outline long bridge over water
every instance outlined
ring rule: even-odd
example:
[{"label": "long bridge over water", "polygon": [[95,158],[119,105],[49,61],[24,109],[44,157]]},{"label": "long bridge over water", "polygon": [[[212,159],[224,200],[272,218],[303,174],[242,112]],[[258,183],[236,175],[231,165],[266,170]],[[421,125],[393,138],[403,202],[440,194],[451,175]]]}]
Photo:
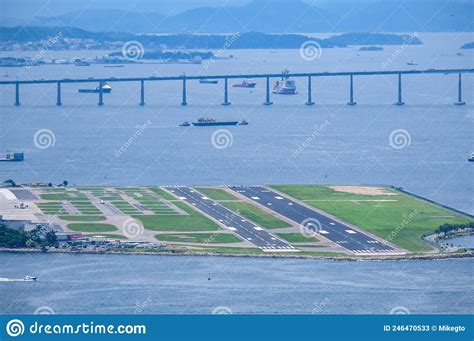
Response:
[{"label": "long bridge over water", "polygon": [[[15,85],[15,105],[20,106],[20,86],[31,84],[57,84],[57,96],[56,105],[60,106],[63,104],[62,100],[61,85],[71,83],[96,83],[98,86],[98,105],[104,105],[103,86],[105,82],[111,83],[126,82],[137,82],[140,86],[140,100],[139,105],[145,105],[145,83],[157,81],[178,81],[182,82],[182,100],[181,105],[187,105],[187,92],[186,87],[187,81],[194,80],[224,80],[224,98],[223,105],[230,105],[228,90],[228,79],[265,79],[266,92],[264,105],[271,105],[270,86],[270,80],[273,78],[279,78],[283,75],[280,73],[276,74],[246,74],[224,75],[194,76],[180,75],[182,76],[144,77],[133,77],[117,78],[113,77],[105,78],[69,79],[70,78],[58,79],[20,80],[0,81],[0,85]],[[396,105],[403,105],[402,94],[402,75],[437,74],[458,74],[457,101],[453,103],[456,105],[464,105],[465,103],[462,99],[462,74],[467,74],[474,73],[474,69],[429,69],[425,70],[385,71],[330,72],[308,73],[288,73],[287,76],[295,78],[307,78],[307,98],[306,105],[313,105],[312,94],[312,78],[323,77],[348,77],[349,81],[349,98],[348,105],[355,105],[354,94],[354,77],[385,75],[394,75],[398,77],[398,85]]]}]

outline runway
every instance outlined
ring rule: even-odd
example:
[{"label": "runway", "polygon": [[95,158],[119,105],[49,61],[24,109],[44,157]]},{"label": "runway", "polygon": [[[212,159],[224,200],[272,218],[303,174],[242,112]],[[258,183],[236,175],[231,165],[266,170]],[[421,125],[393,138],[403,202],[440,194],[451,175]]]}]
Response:
[{"label": "runway", "polygon": [[249,221],[244,217],[230,210],[199,192],[189,187],[179,186],[177,187],[165,187],[172,193],[220,223],[243,239],[255,245],[264,251],[270,252],[273,251],[298,251],[294,247],[255,224]]},{"label": "runway", "polygon": [[404,252],[366,234],[358,229],[356,230],[349,225],[308,207],[287,196],[262,186],[229,186],[229,188],[255,202],[287,218],[304,227],[303,228],[314,231],[325,238],[337,244],[343,248],[356,254],[364,255],[385,254],[403,254]]}]

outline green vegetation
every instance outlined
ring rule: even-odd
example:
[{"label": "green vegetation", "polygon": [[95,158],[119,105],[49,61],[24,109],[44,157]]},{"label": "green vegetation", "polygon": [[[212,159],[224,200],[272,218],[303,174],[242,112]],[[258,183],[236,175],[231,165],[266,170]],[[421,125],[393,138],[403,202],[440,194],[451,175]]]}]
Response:
[{"label": "green vegetation", "polygon": [[169,193],[164,190],[160,188],[154,187],[150,188],[150,190],[154,192],[166,200],[174,201],[178,200],[178,199]]},{"label": "green vegetation", "polygon": [[242,242],[239,238],[232,234],[222,233],[191,233],[189,234],[158,234],[154,237],[160,241],[176,242],[197,243],[208,244],[229,243],[233,243]]},{"label": "green vegetation", "polygon": [[291,243],[295,243],[312,242],[316,242],[320,241],[316,238],[312,237],[307,237],[304,235],[300,233],[277,233],[277,236]]},{"label": "green vegetation", "polygon": [[55,232],[51,231],[45,233],[39,228],[26,232],[7,228],[4,224],[0,224],[0,247],[14,248],[29,247],[39,247],[43,248],[47,246],[57,246],[57,238]]},{"label": "green vegetation", "polygon": [[176,206],[184,210],[188,215],[140,215],[133,216],[141,221],[146,229],[157,231],[212,231],[220,229],[219,225],[185,204],[181,202],[175,202]]},{"label": "green vegetation", "polygon": [[277,228],[282,228],[291,227],[291,225],[284,221],[279,219],[272,215],[264,211],[260,208],[252,204],[245,202],[219,202],[224,206],[236,212],[259,225],[265,228],[270,228],[268,229]]},{"label": "green vegetation", "polygon": [[74,192],[68,191],[69,192],[63,191],[65,192],[56,193],[52,193],[42,194],[41,193],[40,198],[44,200],[51,200],[62,201],[66,200],[68,201],[77,199],[87,200],[87,199],[83,193],[75,191]]},{"label": "green vegetation", "polygon": [[450,224],[446,223],[437,228],[435,232],[439,234],[442,233],[446,235],[453,232],[466,229],[474,229],[474,222],[470,222],[465,224]]},{"label": "green vegetation", "polygon": [[390,241],[412,252],[420,252],[432,250],[430,246],[422,240],[422,236],[433,233],[437,227],[447,222],[454,224],[464,224],[470,222],[467,218],[455,212],[395,191],[386,190],[397,195],[363,195],[336,191],[326,186],[310,185],[278,185],[273,187],[278,190],[305,202],[314,207],[327,212],[347,222],[355,225],[382,238]]},{"label": "green vegetation", "polygon": [[226,191],[222,189],[209,188],[203,187],[196,187],[196,191],[197,190],[213,200],[221,201],[222,200],[234,200],[232,201],[240,200],[239,198]]},{"label": "green vegetation", "polygon": [[60,215],[59,218],[63,220],[70,221],[79,221],[88,222],[101,221],[105,220],[105,217],[100,215]]},{"label": "green vegetation", "polygon": [[113,225],[109,224],[93,223],[71,223],[73,224],[68,224],[67,227],[71,230],[81,232],[106,232],[115,231],[118,229]]}]

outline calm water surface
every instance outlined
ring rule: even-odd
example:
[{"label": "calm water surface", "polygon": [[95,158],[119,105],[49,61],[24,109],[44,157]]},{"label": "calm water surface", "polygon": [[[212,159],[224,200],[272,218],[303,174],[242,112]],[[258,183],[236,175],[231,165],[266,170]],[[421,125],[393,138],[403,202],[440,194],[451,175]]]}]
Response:
[{"label": "calm water surface", "polygon": [[206,257],[44,254],[0,254],[1,277],[20,278],[27,274],[39,275],[38,282],[0,282],[0,312],[19,313],[33,313],[38,307],[46,306],[58,313],[209,313],[217,307],[226,307],[236,313],[388,313],[393,309],[403,307],[414,313],[473,313],[474,300],[471,294],[474,266],[474,261],[470,259],[433,261],[342,262],[315,260]]}]

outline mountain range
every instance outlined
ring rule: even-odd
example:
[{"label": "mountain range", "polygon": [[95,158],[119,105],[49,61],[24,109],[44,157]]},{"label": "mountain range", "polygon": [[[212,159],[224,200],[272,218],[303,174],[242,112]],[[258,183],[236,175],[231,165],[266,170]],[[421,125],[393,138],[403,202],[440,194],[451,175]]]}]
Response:
[{"label": "mountain range", "polygon": [[189,9],[177,14],[169,15],[161,14],[152,7],[149,12],[139,12],[120,9],[85,9],[54,16],[39,16],[26,20],[2,16],[0,26],[68,26],[98,32],[159,33],[225,33],[254,31],[267,33],[354,32],[431,32],[472,31],[474,27],[473,22],[474,2],[467,0],[412,0],[408,1],[392,0],[371,0],[351,1],[347,0],[327,1],[317,1],[315,6],[308,1],[294,0],[254,0],[241,6],[202,7]]}]

